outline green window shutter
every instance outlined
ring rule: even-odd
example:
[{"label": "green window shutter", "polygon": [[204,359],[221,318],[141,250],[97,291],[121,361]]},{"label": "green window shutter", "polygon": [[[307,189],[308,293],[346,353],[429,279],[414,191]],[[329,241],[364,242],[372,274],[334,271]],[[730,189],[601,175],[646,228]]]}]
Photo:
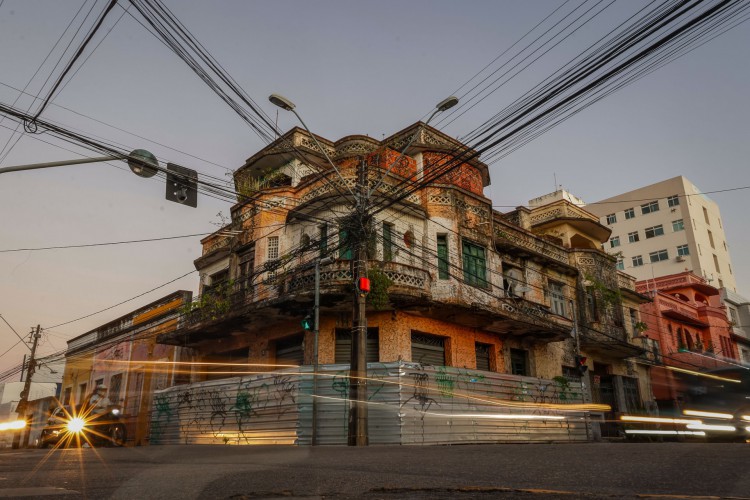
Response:
[{"label": "green window shutter", "polygon": [[465,241],[463,243],[463,259],[464,281],[468,284],[476,286],[486,287],[488,284],[486,280],[486,261],[484,248]]},{"label": "green window shutter", "polygon": [[339,255],[341,259],[346,260],[351,260],[353,254],[347,231],[342,228],[339,232]]},{"label": "green window shutter", "polygon": [[449,279],[449,259],[447,239],[447,235],[438,235],[437,238],[438,260],[438,275],[439,279]]}]

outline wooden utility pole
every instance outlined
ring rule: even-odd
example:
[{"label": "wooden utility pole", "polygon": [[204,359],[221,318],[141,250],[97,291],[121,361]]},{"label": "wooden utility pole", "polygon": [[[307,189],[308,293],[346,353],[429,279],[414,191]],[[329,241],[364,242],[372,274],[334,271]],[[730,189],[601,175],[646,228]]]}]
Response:
[{"label": "wooden utility pole", "polygon": [[[35,354],[39,338],[41,337],[40,332],[40,325],[37,325],[36,330],[32,332],[32,345],[27,367],[26,379],[24,383],[24,387],[20,395],[19,401],[16,410],[19,420],[25,420],[26,416],[26,411],[33,373],[34,373],[36,363],[35,358]],[[20,445],[21,434],[27,431],[25,428],[18,431],[14,436],[12,447],[14,449],[18,449]]]},{"label": "wooden utility pole", "polygon": [[348,446],[368,446],[367,372],[366,355],[367,333],[366,304],[366,293],[360,289],[360,278],[367,278],[367,249],[369,220],[367,216],[368,208],[367,164],[363,157],[359,163],[356,194],[357,198],[356,216],[349,230],[350,240],[353,244],[355,253],[352,260],[352,275],[354,282],[354,292],[353,325],[351,337],[350,402],[350,407],[348,431]]}]

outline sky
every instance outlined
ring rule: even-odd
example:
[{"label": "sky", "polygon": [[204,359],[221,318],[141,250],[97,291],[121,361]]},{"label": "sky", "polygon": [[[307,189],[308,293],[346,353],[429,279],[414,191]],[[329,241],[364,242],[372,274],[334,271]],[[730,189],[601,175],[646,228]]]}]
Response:
[{"label": "sky", "polygon": [[[312,131],[333,141],[350,134],[367,134],[380,140],[427,116],[437,102],[452,94],[460,97],[493,67],[468,86],[462,86],[558,7],[571,10],[582,0],[398,1],[165,1],[172,11],[283,131],[297,125],[293,116],[270,105],[266,96],[277,92],[292,100]],[[556,182],[586,201],[595,201],[682,174],[705,192],[750,185],[748,126],[750,75],[750,23],[746,23],[594,105],[490,167],[491,186],[485,191],[502,212],[555,189]],[[147,148],[158,157],[222,179],[265,145],[185,64],[140,25],[122,0],[107,18],[80,67],[44,111],[42,118],[132,148]],[[192,273],[139,298],[77,322],[50,328],[117,304],[193,271],[201,249],[198,236],[164,241],[41,251],[0,252],[0,314],[24,337],[37,323],[46,328],[39,350],[42,355],[64,349],[68,340],[178,289],[197,291],[198,273]],[[137,178],[125,165],[113,162],[0,174],[0,250],[148,239],[213,232],[231,204],[201,195],[196,209],[165,201],[163,180]],[[107,3],[102,0],[0,0],[0,103],[29,109],[33,99],[17,90],[36,95],[60,58],[58,49],[32,78],[79,8],[101,12]],[[613,3],[595,19],[469,111],[431,124],[457,139],[474,129],[647,2],[633,1]],[[711,194],[720,207],[740,294],[750,294],[750,233],[745,215],[748,190]],[[0,167],[76,158],[93,153],[43,134],[25,134],[6,156],[0,154]],[[19,364],[28,350],[8,327],[0,321],[0,372]],[[0,148],[9,140],[15,122],[0,120]]]}]

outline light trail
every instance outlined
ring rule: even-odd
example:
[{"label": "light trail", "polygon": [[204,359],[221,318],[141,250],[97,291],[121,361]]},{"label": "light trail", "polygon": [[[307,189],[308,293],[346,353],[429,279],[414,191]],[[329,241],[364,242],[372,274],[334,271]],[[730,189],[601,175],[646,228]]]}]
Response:
[{"label": "light trail", "polygon": [[683,415],[694,416],[698,417],[711,418],[724,419],[729,420],[734,417],[730,414],[724,413],[703,411],[693,410],[688,409],[683,411]]},{"label": "light trail", "polygon": [[687,431],[665,430],[631,430],[629,429],[624,431],[627,434],[632,434],[655,435],[676,435],[678,436],[683,435],[702,436],[706,436],[705,432],[699,431]]},{"label": "light trail", "polygon": [[679,424],[702,424],[702,421],[698,420],[680,419],[667,418],[651,417],[640,416],[634,415],[624,415],[620,417],[621,421],[652,423]]},{"label": "light trail", "polygon": [[731,425],[718,425],[704,424],[700,424],[692,424],[687,426],[688,429],[697,430],[721,431],[728,432],[734,432],[738,429]]},{"label": "light trail", "polygon": [[663,366],[663,368],[671,370],[703,377],[723,381],[735,383],[741,383],[741,380],[723,377],[716,375],[700,372],[695,371],[671,366]]},{"label": "light trail", "polygon": [[26,420],[17,420],[13,421],[4,422],[0,423],[0,431],[17,430],[24,429],[26,426]]}]

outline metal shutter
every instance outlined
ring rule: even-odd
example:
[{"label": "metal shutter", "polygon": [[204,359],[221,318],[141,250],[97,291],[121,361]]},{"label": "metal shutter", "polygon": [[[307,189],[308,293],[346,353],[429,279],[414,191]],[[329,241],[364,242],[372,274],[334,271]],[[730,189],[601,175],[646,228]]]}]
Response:
[{"label": "metal shutter", "polygon": [[490,371],[490,344],[475,343],[476,361],[476,369],[479,370]]},{"label": "metal shutter", "polygon": [[411,337],[412,349],[411,347],[412,361],[426,365],[441,366],[445,366],[445,355],[444,338],[432,335],[412,332]]},{"label": "metal shutter", "polygon": [[304,357],[303,342],[304,336],[300,334],[278,340],[276,343],[276,362],[279,364],[287,364],[302,365],[304,362]]},{"label": "metal shutter", "polygon": [[[340,364],[351,364],[351,330],[347,329],[336,329],[335,359],[335,363]],[[366,361],[372,363],[379,361],[379,333],[378,328],[367,328]]]}]

